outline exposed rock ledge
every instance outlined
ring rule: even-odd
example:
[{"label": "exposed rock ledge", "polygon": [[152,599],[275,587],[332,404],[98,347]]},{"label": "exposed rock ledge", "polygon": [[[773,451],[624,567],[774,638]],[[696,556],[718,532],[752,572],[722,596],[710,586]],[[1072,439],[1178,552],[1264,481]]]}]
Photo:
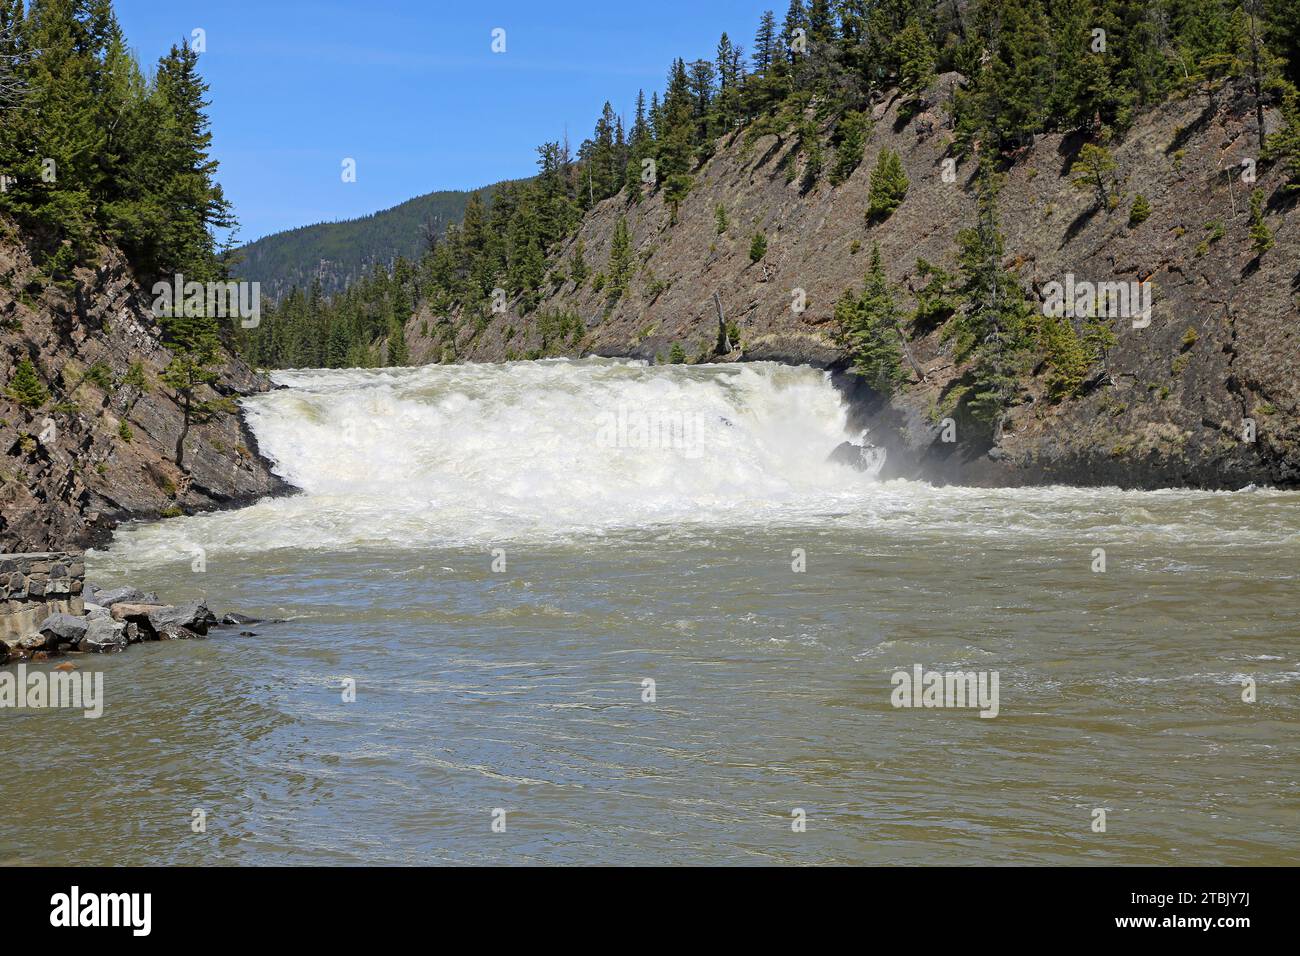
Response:
[{"label": "exposed rock ledge", "polygon": [[[183,425],[182,409],[159,377],[171,358],[154,317],[120,253],[103,248],[97,266],[77,270],[74,282],[62,287],[41,278],[13,224],[0,220],[0,387],[9,382],[19,361],[29,359],[51,396],[38,408],[22,408],[0,389],[0,551],[39,551],[100,545],[120,521],[242,506],[266,495],[291,491],[262,456],[236,405],[238,398],[272,388],[269,380],[230,356],[204,399],[227,398],[231,409],[192,426],[185,445],[185,470],[175,466],[175,446]],[[147,386],[144,392],[124,381],[133,363],[139,363]]]}]

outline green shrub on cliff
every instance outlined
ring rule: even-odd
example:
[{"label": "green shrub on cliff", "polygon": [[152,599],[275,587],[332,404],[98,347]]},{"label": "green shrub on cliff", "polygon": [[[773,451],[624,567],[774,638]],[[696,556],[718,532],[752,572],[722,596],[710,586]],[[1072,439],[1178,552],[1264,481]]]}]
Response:
[{"label": "green shrub on cliff", "polygon": [[1290,193],[1300,192],[1300,95],[1292,88],[1286,92],[1282,109],[1284,122],[1279,130],[1268,137],[1262,156],[1265,160],[1281,162],[1287,175],[1285,190]]},{"label": "green shrub on cliff", "polygon": [[44,404],[49,398],[48,391],[37,375],[35,368],[29,359],[23,358],[15,368],[5,392],[22,407],[37,408]]},{"label": "green shrub on cliff", "polygon": [[1145,196],[1139,193],[1137,194],[1131,207],[1129,221],[1130,228],[1134,228],[1147,220],[1151,214],[1151,209],[1148,201]]},{"label": "green shrub on cliff", "polygon": [[756,232],[752,239],[749,254],[752,263],[757,263],[766,254],[767,248],[767,241],[765,235],[761,232]]},{"label": "green shrub on cliff", "polygon": [[1067,317],[1047,315],[1043,317],[1040,327],[1040,343],[1047,357],[1046,383],[1049,396],[1057,400],[1077,394],[1092,362],[1088,353]]},{"label": "green shrub on cliff", "polygon": [[93,384],[104,390],[112,389],[113,381],[111,371],[107,364],[101,361],[93,364],[85,373],[84,380]]},{"label": "green shrub on cliff", "polygon": [[1257,255],[1261,255],[1271,249],[1274,244],[1274,240],[1271,232],[1263,220],[1263,209],[1264,193],[1262,189],[1257,188],[1252,191],[1250,201],[1251,219],[1250,234],[1252,241],[1252,246]]}]

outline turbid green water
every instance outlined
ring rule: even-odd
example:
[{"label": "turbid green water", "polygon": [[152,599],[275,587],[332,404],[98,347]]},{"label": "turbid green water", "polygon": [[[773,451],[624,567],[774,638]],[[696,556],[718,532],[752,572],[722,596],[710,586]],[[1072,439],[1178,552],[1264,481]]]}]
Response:
[{"label": "turbid green water", "polygon": [[[1299,858],[1300,495],[1262,490],[1225,494],[1068,489],[978,490],[883,482],[823,460],[845,433],[843,408],[818,372],[769,366],[644,368],[600,362],[550,363],[284,375],[292,388],[253,400],[248,412],[264,449],[306,493],[236,512],[131,527],[87,563],[98,584],[137,583],[174,600],[205,595],[214,608],[290,619],[200,641],[140,645],[119,656],[77,658],[80,669],[104,671],[107,708],[99,721],[68,711],[4,712],[4,805],[40,810],[0,822],[0,863],[891,863],[1286,864]],[[914,667],[998,673],[998,716],[984,720],[975,709],[892,707],[891,675]],[[673,419],[680,442],[644,441],[616,424]],[[193,809],[206,811],[206,833],[191,832]],[[493,832],[493,809],[505,809],[506,832]],[[1094,572],[1094,548],[1106,549],[1106,571]],[[345,680],[356,681],[356,702],[343,702]],[[807,815],[803,833],[791,829],[796,807]]]}]

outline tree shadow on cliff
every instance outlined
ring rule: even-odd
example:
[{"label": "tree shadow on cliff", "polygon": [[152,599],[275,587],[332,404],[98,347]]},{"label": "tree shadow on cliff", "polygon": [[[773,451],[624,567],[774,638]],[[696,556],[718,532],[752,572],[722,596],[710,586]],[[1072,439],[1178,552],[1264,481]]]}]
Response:
[{"label": "tree shadow on cliff", "polygon": [[773,133],[774,141],[770,147],[764,151],[755,164],[754,169],[757,170],[762,168],[774,159],[783,149],[786,144],[783,138],[780,134]]},{"label": "tree shadow on cliff", "polygon": [[1164,151],[1167,156],[1172,155],[1181,149],[1197,135],[1205,129],[1218,113],[1219,105],[1217,99],[1211,98],[1207,105],[1197,117],[1190,123],[1180,128],[1170,143],[1166,146]]},{"label": "tree shadow on cliff", "polygon": [[1075,239],[1104,208],[1099,204],[1092,204],[1075,218],[1067,228],[1065,235],[1058,249],[1063,248]]}]

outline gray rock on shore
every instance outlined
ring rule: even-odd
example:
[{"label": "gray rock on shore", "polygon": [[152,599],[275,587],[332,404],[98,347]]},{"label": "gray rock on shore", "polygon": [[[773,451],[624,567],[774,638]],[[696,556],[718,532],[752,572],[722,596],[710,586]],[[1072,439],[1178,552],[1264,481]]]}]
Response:
[{"label": "gray rock on shore", "polygon": [[39,634],[43,639],[41,646],[36,649],[56,652],[66,645],[78,645],[86,636],[89,626],[89,618],[63,613],[49,615],[38,627]]},{"label": "gray rock on shore", "polygon": [[98,606],[111,609],[114,605],[123,603],[138,604],[150,604],[155,605],[159,603],[157,596],[151,592],[143,592],[133,587],[124,587],[108,590],[100,590],[91,585],[86,590],[89,601]]},{"label": "gray rock on shore", "polygon": [[104,617],[90,618],[84,638],[78,643],[78,649],[83,652],[106,653],[124,650],[127,646],[126,625]]},{"label": "gray rock on shore", "polygon": [[170,627],[182,627],[200,636],[205,636],[210,626],[216,625],[218,621],[214,614],[202,603],[191,603],[186,605],[157,607],[148,613],[148,621],[158,634]]},{"label": "gray rock on shore", "polygon": [[232,612],[218,618],[203,601],[169,605],[161,603],[154,594],[131,587],[102,590],[86,584],[84,614],[52,613],[42,620],[36,631],[21,638],[0,640],[0,665],[22,661],[42,661],[68,652],[99,653],[118,652],[143,641],[188,640],[206,637],[211,628],[246,626],[255,623],[283,623],[277,620],[268,621]]}]

